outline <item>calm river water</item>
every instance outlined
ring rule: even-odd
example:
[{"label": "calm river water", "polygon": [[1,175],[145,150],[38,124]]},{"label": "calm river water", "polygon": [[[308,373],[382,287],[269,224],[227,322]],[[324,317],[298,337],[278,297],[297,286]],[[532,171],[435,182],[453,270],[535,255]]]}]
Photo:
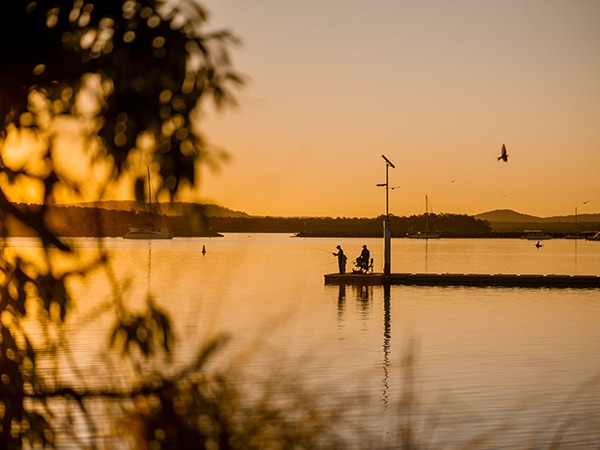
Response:
[{"label": "calm river water", "polygon": [[[178,338],[174,366],[191,360],[200,344],[215,333],[229,333],[232,339],[222,362],[244,364],[249,381],[257,377],[288,376],[317,394],[316,399],[329,405],[342,403],[347,412],[348,436],[358,431],[370,448],[396,448],[399,427],[408,419],[421,442],[442,449],[466,443],[471,437],[486,435],[487,439],[468,448],[546,448],[568,422],[560,441],[567,448],[600,448],[600,289],[560,289],[392,286],[388,294],[379,285],[366,288],[325,286],[323,274],[336,272],[335,245],[342,245],[351,263],[365,243],[371,250],[377,272],[382,268],[383,239],[305,239],[276,234],[228,234],[221,238],[176,238],[171,241],[139,241],[103,239],[120,283],[130,282],[123,297],[130,304],[142,303],[150,291],[160,306],[171,312]],[[531,241],[516,239],[448,239],[428,240],[393,239],[392,244],[392,272],[433,272],[543,274],[600,274],[600,242],[552,239],[538,250]],[[99,316],[73,337],[73,351],[79,355],[80,365],[100,376],[109,323]],[[94,307],[110,295],[106,279],[99,276],[72,284],[78,301],[74,322],[93,314]],[[94,251],[95,239],[75,239],[73,244],[85,253]],[[400,413],[408,392],[414,395],[410,420]],[[18,239],[13,245],[27,247],[31,241]],[[259,388],[248,381],[251,390]]]}]

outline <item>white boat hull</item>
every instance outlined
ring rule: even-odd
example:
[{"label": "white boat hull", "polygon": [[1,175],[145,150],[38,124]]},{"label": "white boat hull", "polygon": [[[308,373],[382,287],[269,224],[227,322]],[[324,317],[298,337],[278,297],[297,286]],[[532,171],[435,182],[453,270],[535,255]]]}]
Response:
[{"label": "white boat hull", "polygon": [[142,240],[155,239],[172,239],[173,235],[170,231],[166,230],[156,230],[148,228],[130,228],[129,232],[124,235],[122,239],[138,239]]},{"label": "white boat hull", "polygon": [[539,230],[525,230],[523,236],[524,239],[531,240],[545,240],[552,239],[553,235],[545,233]]},{"label": "white boat hull", "polygon": [[439,233],[425,232],[417,232],[419,233],[414,233],[406,235],[410,238],[419,239],[435,239],[440,238],[441,235]]}]

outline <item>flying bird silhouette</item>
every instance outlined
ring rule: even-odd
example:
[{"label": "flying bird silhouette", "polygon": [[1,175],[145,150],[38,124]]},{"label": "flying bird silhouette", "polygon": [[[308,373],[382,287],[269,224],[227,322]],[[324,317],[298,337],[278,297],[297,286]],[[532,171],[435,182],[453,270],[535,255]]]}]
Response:
[{"label": "flying bird silhouette", "polygon": [[505,162],[507,162],[508,158],[508,156],[506,148],[504,144],[503,143],[501,151],[501,155],[496,159],[501,160],[502,160]]}]

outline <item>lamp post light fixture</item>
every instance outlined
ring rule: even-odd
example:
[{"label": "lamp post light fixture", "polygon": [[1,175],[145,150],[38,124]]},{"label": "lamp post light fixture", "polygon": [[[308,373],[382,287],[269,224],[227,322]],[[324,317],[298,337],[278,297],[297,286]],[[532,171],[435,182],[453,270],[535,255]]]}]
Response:
[{"label": "lamp post light fixture", "polygon": [[391,231],[389,215],[389,186],[388,171],[389,167],[395,168],[395,166],[386,156],[382,154],[382,158],[386,161],[386,172],[385,183],[376,185],[385,187],[386,203],[386,212],[384,220],[384,264],[383,271],[384,275],[390,275],[391,271]]}]

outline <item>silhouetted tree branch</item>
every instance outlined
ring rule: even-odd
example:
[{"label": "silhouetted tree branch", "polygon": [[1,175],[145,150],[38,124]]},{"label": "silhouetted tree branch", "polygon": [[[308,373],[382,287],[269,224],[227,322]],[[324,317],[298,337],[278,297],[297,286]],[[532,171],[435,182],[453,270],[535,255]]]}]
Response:
[{"label": "silhouetted tree branch", "polygon": [[[48,207],[66,190],[76,194],[82,192],[85,167],[66,170],[59,160],[73,153],[77,144],[88,158],[86,164],[103,163],[105,186],[115,182],[129,172],[138,186],[144,181],[146,165],[152,168],[161,190],[172,197],[182,185],[197,186],[196,164],[213,160],[200,132],[201,110],[209,99],[219,108],[235,104],[232,91],[243,83],[229,61],[228,50],[239,41],[229,31],[206,31],[208,14],[195,0],[69,0],[39,1],[17,0],[4,3],[0,20],[0,211],[2,243],[0,247],[0,373],[1,441],[7,449],[20,449],[24,441],[54,447],[50,401],[57,398],[73,401],[88,418],[88,425],[94,427],[85,404],[95,398],[130,398],[137,395],[162,395],[167,378],[130,391],[79,389],[60,385],[38,366],[41,359],[59,359],[60,341],[35,344],[23,323],[32,303],[38,305],[37,321],[43,329],[62,327],[70,313],[71,299],[66,280],[74,276],[85,276],[107,262],[99,241],[99,256],[92,262],[64,272],[53,263],[55,253],[72,251],[57,235],[48,222]],[[171,352],[172,334],[169,317],[149,301],[145,312],[132,313],[114,288],[115,300],[110,309],[117,317],[113,334],[128,359],[149,358]],[[5,239],[10,237],[9,223],[19,223],[29,228],[40,241],[44,255],[41,260],[9,251]],[[79,144],[64,140],[70,126],[77,130]],[[24,193],[35,198],[34,204],[17,204]]]}]

